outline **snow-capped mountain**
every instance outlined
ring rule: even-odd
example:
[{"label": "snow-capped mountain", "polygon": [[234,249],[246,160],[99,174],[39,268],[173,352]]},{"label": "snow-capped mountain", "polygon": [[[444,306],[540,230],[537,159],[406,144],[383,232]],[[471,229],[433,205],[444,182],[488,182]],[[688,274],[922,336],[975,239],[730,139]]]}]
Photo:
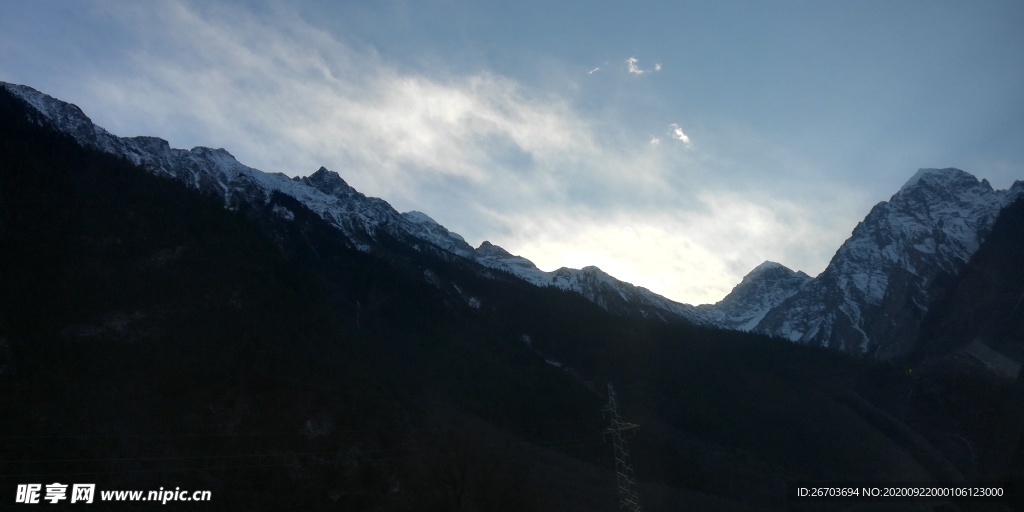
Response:
[{"label": "snow-capped mountain", "polygon": [[348,185],[338,174],[323,168],[306,177],[290,178],[282,173],[266,173],[240,163],[226,150],[198,147],[188,150],[171,148],[167,141],[153,137],[118,137],[95,125],[77,106],[57,100],[24,85],[0,84],[31,107],[31,120],[72,136],[78,142],[127,159],[158,175],[170,177],[221,199],[229,209],[247,205],[266,209],[288,221],[296,216],[287,204],[274,200],[275,194],[290,196],[338,230],[352,247],[368,253],[380,249],[382,237],[403,242],[419,252],[425,250],[479,264],[484,275],[497,270],[537,286],[552,286],[576,292],[609,311],[626,316],[678,320],[773,335],[798,342],[891,358],[907,352],[929,307],[944,294],[947,282],[959,273],[984,240],[1001,208],[1024,194],[1024,182],[1017,182],[1008,190],[996,191],[987,183],[957,169],[921,169],[889,200],[876,205],[834,256],[826,270],[815,279],[770,261],[756,267],[720,303],[696,307],[671,301],[644,288],[625,283],[593,267],[545,272],[528,260],[485,241],[477,249],[422,212],[399,213],[383,199],[368,197]]},{"label": "snow-capped mountain", "polygon": [[[930,306],[945,293],[944,286],[962,270],[967,261],[979,248],[1002,208],[1024,193],[1024,182],[1018,181],[1009,190],[995,191],[988,182],[957,169],[921,169],[889,200],[876,205],[837,252],[824,272],[813,280],[806,280],[786,298],[769,308],[755,324],[759,312],[755,305],[769,305],[780,296],[774,289],[768,298],[758,297],[763,291],[741,285],[713,308],[722,324],[785,338],[801,343],[835,348],[852,353],[865,353],[888,359],[905,354],[917,338],[919,326]],[[738,304],[755,304],[744,317]]]},{"label": "snow-capped mountain", "polygon": [[702,305],[697,308],[707,313],[710,320],[716,324],[731,329],[749,331],[756,327],[768,312],[796,293],[800,288],[813,279],[801,271],[794,271],[776,262],[766,261],[747,274],[742,280],[724,299],[713,305]]},{"label": "snow-capped mountain", "polygon": [[[69,135],[81,144],[123,157],[155,174],[173,178],[205,193],[221,197],[226,206],[233,208],[246,204],[261,207],[271,204],[274,194],[284,194],[293,198],[343,233],[352,246],[364,252],[372,252],[378,245],[380,235],[410,241],[414,248],[423,249],[424,243],[454,257],[470,260],[490,269],[499,270],[538,286],[554,286],[579,293],[607,310],[623,315],[707,323],[704,313],[691,306],[672,301],[643,288],[620,281],[594,267],[588,267],[581,270],[564,268],[551,272],[542,271],[526,258],[512,255],[500,247],[485,242],[475,250],[459,235],[450,231],[422,212],[399,213],[382,199],[366,196],[347,184],[338,174],[322,167],[310,176],[291,178],[281,173],[267,173],[240,163],[227,150],[198,147],[188,150],[171,148],[168,141],[154,137],[118,137],[95,125],[79,107],[53,98],[27,86],[0,82],[1,86],[23,100],[35,110],[33,121]],[[275,203],[272,211],[288,221],[295,217],[287,206]]]}]

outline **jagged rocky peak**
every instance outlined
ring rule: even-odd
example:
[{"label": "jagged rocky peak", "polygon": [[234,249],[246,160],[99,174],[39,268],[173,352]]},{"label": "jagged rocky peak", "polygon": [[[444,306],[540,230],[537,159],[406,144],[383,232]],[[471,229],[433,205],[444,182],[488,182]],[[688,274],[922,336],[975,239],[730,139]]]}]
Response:
[{"label": "jagged rocky peak", "polygon": [[306,183],[327,194],[335,196],[343,195],[347,195],[354,191],[337,172],[331,171],[322,166],[318,170],[311,175],[301,179]]},{"label": "jagged rocky peak", "polygon": [[491,242],[484,240],[476,250],[478,256],[485,257],[512,257],[513,255],[501,247],[493,244]]},{"label": "jagged rocky peak", "polygon": [[61,128],[71,128],[76,125],[92,127],[92,121],[78,106],[56,99],[28,86],[18,84],[2,83],[5,88],[30,104],[41,114],[56,123],[62,121],[68,121],[72,123],[60,123]]},{"label": "jagged rocky peak", "polygon": [[338,173],[328,169],[327,167],[322,166],[306,178],[313,183],[338,186],[342,186],[349,188],[348,184]]},{"label": "jagged rocky peak", "polygon": [[513,255],[501,247],[493,244],[488,241],[484,241],[473,251],[472,258],[484,266],[513,274],[528,282],[538,286],[546,286],[551,284],[551,275],[538,269],[532,261],[520,256]]},{"label": "jagged rocky peak", "polygon": [[751,273],[758,271],[764,270],[781,268],[785,268],[785,266],[779,263],[767,260],[754,268]]},{"label": "jagged rocky peak", "polygon": [[779,263],[771,261],[765,261],[754,268],[743,277],[740,283],[735,286],[732,292],[723,299],[719,304],[737,299],[739,295],[746,293],[763,293],[785,281],[790,281],[798,285],[813,279],[801,271],[795,271]]},{"label": "jagged rocky peak", "polygon": [[749,272],[724,299],[713,305],[703,305],[699,308],[704,311],[714,320],[724,327],[746,331],[753,330],[767,313],[793,295],[813,279],[801,271],[795,271],[777,262],[765,261]]},{"label": "jagged rocky peak", "polygon": [[901,187],[900,192],[911,190],[920,187],[942,188],[959,187],[972,187],[981,185],[990,190],[991,187],[987,180],[979,180],[971,174],[956,168],[946,168],[942,169],[926,168],[921,168]]},{"label": "jagged rocky peak", "polygon": [[322,166],[309,177],[311,178],[322,179],[327,180],[331,180],[335,179],[344,182],[339,173],[330,170],[323,166]]},{"label": "jagged rocky peak", "polygon": [[1016,185],[1009,191],[995,191],[987,180],[980,180],[971,174],[955,168],[945,169],[921,169],[905,183],[897,193],[892,196],[890,203],[901,204],[908,208],[919,210],[917,216],[935,214],[922,205],[939,205],[946,210],[953,208],[963,210],[987,209],[995,202],[1001,204],[1006,203],[1015,193]]},{"label": "jagged rocky peak", "polygon": [[777,277],[789,277],[794,275],[808,277],[803,271],[795,271],[780,263],[769,261],[765,261],[750,271],[743,279],[744,282],[750,279],[761,278],[766,277],[770,278]]},{"label": "jagged rocky peak", "polygon": [[876,206],[855,230],[852,237],[843,246],[837,256],[860,252],[858,259],[871,257],[865,251],[883,254],[887,259],[916,274],[920,262],[913,261],[915,253],[936,254],[942,270],[956,272],[955,267],[963,263],[976,251],[1001,208],[1010,202],[1017,193],[1015,189],[995,191],[987,180],[979,180],[971,174],[955,168],[918,170],[891,199]]},{"label": "jagged rocky peak", "polygon": [[500,246],[493,244],[485,239],[475,251],[475,257],[479,259],[483,263],[488,264],[488,262],[499,262],[504,264],[536,270],[536,266],[529,260],[524,257],[512,254]]},{"label": "jagged rocky peak", "polygon": [[108,135],[106,131],[95,125],[89,117],[76,105],[67,103],[47,95],[29,86],[0,82],[1,86],[27,103],[36,110],[37,114],[30,114],[30,119],[37,124],[50,124],[55,128],[72,136],[81,143],[95,145],[100,145],[96,140]]},{"label": "jagged rocky peak", "polygon": [[873,208],[836,253],[825,272],[767,313],[753,330],[808,344],[874,355],[883,359],[899,357],[913,348],[921,321],[931,306],[942,296],[944,283],[955,277],[983,242],[1000,210],[1024,190],[1024,186],[1016,184],[1009,190],[993,190],[989,183],[959,169],[919,169],[889,201],[882,201]]}]

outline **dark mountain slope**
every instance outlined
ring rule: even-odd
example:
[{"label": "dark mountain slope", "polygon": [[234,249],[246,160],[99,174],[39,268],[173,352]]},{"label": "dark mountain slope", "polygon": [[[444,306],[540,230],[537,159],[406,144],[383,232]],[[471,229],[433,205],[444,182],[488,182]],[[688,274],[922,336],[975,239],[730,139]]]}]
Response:
[{"label": "dark mountain slope", "polygon": [[[446,310],[429,288],[406,280],[395,264],[334,245],[325,227],[315,222],[270,226],[258,210],[226,211],[220,203],[103,153],[83,149],[67,138],[24,122],[18,102],[0,101],[0,294],[0,368],[3,457],[0,470],[5,482],[60,481],[83,478],[103,489],[156,489],[162,486],[213,490],[216,509],[350,508],[443,509],[462,495],[429,483],[440,474],[462,467],[478,467],[502,451],[502,464],[491,464],[487,476],[458,476],[450,485],[473,485],[473,495],[497,496],[524,488],[508,505],[543,510],[555,507],[524,464],[528,446],[448,405],[470,390],[429,358],[469,361],[483,373],[508,375],[502,389],[524,395],[551,387],[541,408],[523,411],[507,403],[495,404],[529,422],[538,417],[553,423],[584,408],[591,413],[590,437],[598,428],[600,400],[517,345],[503,352],[485,350],[493,338],[473,339],[473,326],[455,321],[427,325],[425,318]],[[463,444],[442,440],[449,430],[477,432]],[[431,373],[446,377],[415,395],[410,386],[428,382]],[[323,263],[307,268],[319,249],[331,251]],[[480,394],[494,395],[492,384],[475,382]],[[559,437],[541,430],[533,438],[542,443]],[[407,490],[403,494],[388,493],[397,481]],[[268,238],[261,227],[276,230],[278,238]],[[528,359],[512,367],[509,358]],[[442,445],[455,453],[439,456]],[[429,371],[413,374],[417,364]]]},{"label": "dark mountain slope", "polygon": [[1024,199],[1020,199],[1002,210],[985,242],[971,259],[962,274],[951,284],[945,298],[930,312],[923,325],[920,346],[937,356],[957,350],[977,339],[1018,362],[1024,361],[1024,268],[1021,264],[1021,257],[1024,253]]},{"label": "dark mountain slope", "polygon": [[[378,407],[391,402],[386,375],[369,376],[375,365],[329,307],[323,287],[288,264],[252,223],[209,199],[109,156],[84,150],[68,139],[18,121],[17,105],[4,97],[0,165],[0,264],[5,362],[2,383],[5,451],[2,474],[42,474],[51,479],[82,472],[103,488],[161,487],[169,474],[184,487],[213,489],[226,498],[227,487],[252,486],[250,499],[258,503],[295,484],[281,474],[291,451],[313,448],[316,442],[301,445],[305,420],[344,422],[346,407],[357,411],[372,426],[397,421],[396,411]],[[199,466],[211,471],[173,471],[191,465],[199,453],[213,458]],[[245,467],[274,466],[278,469],[235,472],[216,468],[236,464]],[[286,433],[279,438],[253,434]],[[240,456],[271,452],[269,457]]]}]

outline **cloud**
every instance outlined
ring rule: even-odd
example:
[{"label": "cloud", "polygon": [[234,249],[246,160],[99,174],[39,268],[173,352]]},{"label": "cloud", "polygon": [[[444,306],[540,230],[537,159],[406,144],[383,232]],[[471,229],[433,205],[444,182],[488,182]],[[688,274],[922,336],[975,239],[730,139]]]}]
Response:
[{"label": "cloud", "polygon": [[629,57],[626,61],[627,65],[627,69],[630,74],[641,75],[647,72],[638,66],[638,60],[634,57]]},{"label": "cloud", "polygon": [[[652,71],[643,69],[639,66],[639,60],[634,57],[629,57],[626,61],[628,73],[636,75],[643,75]],[[656,63],[653,69],[654,72],[660,72],[663,66],[659,63]]]},{"label": "cloud", "polygon": [[690,140],[689,136],[685,133],[679,125],[675,123],[671,123],[669,126],[671,130],[670,131],[671,137],[681,142],[685,145],[690,146]]},{"label": "cloud", "polygon": [[96,111],[118,121],[107,127],[121,134],[156,133],[169,137],[174,145],[213,145],[227,147],[244,162],[269,171],[305,174],[322,165],[337,169],[365,192],[392,197],[397,193],[412,197],[418,184],[447,179],[483,183],[489,172],[509,167],[500,158],[512,156],[520,163],[533,161],[539,166],[570,165],[573,160],[592,158],[597,152],[591,128],[569,108],[569,102],[551,97],[538,98],[512,79],[482,71],[474,74],[432,76],[400,70],[384,62],[371,51],[346,44],[295,17],[277,16],[272,20],[237,10],[201,12],[185,3],[171,3],[153,10],[135,9],[124,14],[126,23],[140,28],[132,70],[117,77],[95,74],[86,83],[102,104]]},{"label": "cloud", "polygon": [[[597,265],[616,276],[685,302],[717,301],[751,268],[766,258],[808,270],[810,250],[786,252],[785,242],[804,248],[818,236],[810,227],[784,233],[778,226],[798,224],[793,208],[766,200],[753,201],[711,192],[722,165],[709,155],[710,135],[699,151],[651,151],[665,137],[653,136],[647,145],[637,146],[638,135],[623,118],[579,110],[571,97],[530,88],[527,84],[485,70],[458,73],[426,67],[407,70],[383,59],[372,50],[321,30],[284,10],[262,17],[234,7],[179,3],[146,4],[112,11],[133,34],[127,59],[101,66],[82,66],[74,78],[84,84],[84,98],[74,99],[101,125],[120,135],[150,134],[168,138],[174,147],[201,145],[228,148],[241,162],[268,171],[304,176],[322,165],[335,170],[362,193],[386,199],[399,210],[422,210],[475,245],[486,239],[548,267]],[[676,123],[667,134],[689,147],[690,139]],[[641,71],[635,58],[626,62]]]},{"label": "cloud", "polygon": [[602,67],[598,66],[592,69],[587,72],[588,75],[591,75],[600,71],[601,71]]},{"label": "cloud", "polygon": [[633,146],[636,135],[620,130],[620,120],[588,117],[574,108],[570,98],[537,91],[507,77],[484,71],[463,74],[404,70],[382,60],[375,52],[343,41],[285,12],[263,17],[230,7],[204,11],[182,2],[116,12],[135,31],[129,64],[116,73],[92,71],[82,81],[93,97],[83,105],[100,124],[121,135],[153,134],[168,138],[174,147],[201,145],[227,148],[242,162],[264,170],[295,175],[308,174],[322,165],[340,172],[350,184],[366,194],[383,197],[400,209],[424,210],[469,237],[491,238],[496,227],[486,222],[513,208],[542,212],[585,203],[594,208],[631,208],[634,201],[648,204],[651,194],[664,195],[667,164]]}]

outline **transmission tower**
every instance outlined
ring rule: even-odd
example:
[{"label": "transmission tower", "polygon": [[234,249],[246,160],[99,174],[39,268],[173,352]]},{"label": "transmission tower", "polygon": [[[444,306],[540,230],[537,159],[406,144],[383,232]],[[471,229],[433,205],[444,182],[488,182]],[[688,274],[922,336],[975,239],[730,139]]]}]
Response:
[{"label": "transmission tower", "polygon": [[635,512],[641,511],[640,503],[633,474],[634,474],[626,442],[621,433],[640,427],[639,425],[623,422],[618,411],[615,392],[612,384],[608,383],[608,402],[603,411],[607,416],[610,422],[609,428],[605,431],[606,436],[610,434],[614,448],[616,467],[616,475],[619,498],[619,505],[620,511]]}]

